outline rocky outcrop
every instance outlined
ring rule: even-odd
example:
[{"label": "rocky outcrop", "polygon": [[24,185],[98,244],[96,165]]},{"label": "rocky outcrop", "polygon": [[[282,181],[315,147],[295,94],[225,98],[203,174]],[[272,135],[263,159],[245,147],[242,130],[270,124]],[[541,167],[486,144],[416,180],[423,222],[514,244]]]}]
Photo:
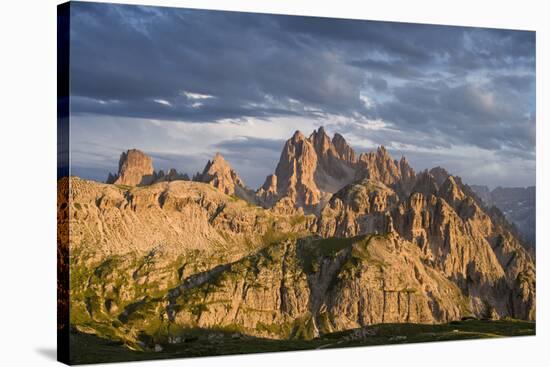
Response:
[{"label": "rocky outcrop", "polygon": [[351,164],[356,163],[356,155],[354,151],[347,143],[343,136],[339,133],[335,133],[332,140],[332,144],[337,154],[340,159]]},{"label": "rocky outcrop", "polygon": [[107,183],[122,185],[133,186],[146,185],[151,184],[154,180],[154,171],[152,161],[150,157],[141,151],[136,149],[131,149],[122,153],[119,160],[119,168],[116,176],[109,173]]},{"label": "rocky outcrop", "polygon": [[163,170],[155,171],[153,167],[153,163],[151,157],[139,150],[135,149],[131,149],[121,154],[119,162],[119,169],[116,175],[109,173],[105,183],[129,186],[139,186],[150,185],[159,182],[182,180],[189,180],[189,177],[185,174],[177,172],[174,168],[171,168],[166,175]]},{"label": "rocky outcrop", "polygon": [[317,229],[319,234],[325,237],[346,237],[355,236],[361,234],[368,234],[389,233],[393,232],[393,225],[391,217],[386,213],[398,202],[398,198],[395,192],[382,183],[372,180],[366,179],[361,181],[347,186],[332,196],[328,204],[323,209],[319,217]]},{"label": "rocky outcrop", "polygon": [[188,175],[184,173],[179,173],[176,169],[172,168],[167,172],[169,173],[165,173],[163,170],[159,170],[159,171],[154,173],[154,182],[167,182],[180,180],[189,181],[190,179]]},{"label": "rocky outcrop", "polygon": [[267,208],[273,207],[278,200],[277,181],[277,176],[273,174],[267,176],[265,181],[261,188],[260,188],[256,194],[259,203],[263,206]]},{"label": "rocky outcrop", "polygon": [[367,178],[381,182],[387,185],[391,185],[403,179],[406,181],[411,181],[414,177],[414,172],[405,159],[402,159],[398,162],[391,157],[384,146],[380,146],[376,152],[364,153],[361,154],[358,159],[358,169],[356,174],[356,178]]},{"label": "rocky outcrop", "polygon": [[[470,295],[473,307],[480,313],[489,304],[500,315],[509,315],[515,317],[533,316],[535,308],[533,307],[535,284],[533,260],[523,246],[519,243],[506,224],[497,224],[492,220],[492,216],[479,206],[474,199],[462,191],[461,186],[453,176],[449,176],[442,184],[437,194],[427,196],[418,192],[412,194],[408,200],[402,203],[392,211],[394,225],[400,236],[417,244],[430,260],[434,262],[434,266],[456,282],[466,294]],[[526,300],[520,308],[513,306],[514,301],[506,296],[517,291],[525,286]],[[527,282],[520,287],[517,281],[518,276]],[[503,238],[514,239],[507,243]],[[504,243],[509,246],[506,250],[502,247]]]},{"label": "rocky outcrop", "polygon": [[194,177],[194,181],[207,183],[228,195],[235,195],[248,201],[254,201],[254,192],[247,187],[238,175],[220,153],[216,153],[213,159],[208,161],[202,173]]},{"label": "rocky outcrop", "polygon": [[416,177],[411,192],[418,192],[423,194],[424,196],[437,195],[438,191],[438,184],[436,179],[431,173],[427,171],[420,172]]},{"label": "rocky outcrop", "polygon": [[439,166],[438,166],[429,170],[429,174],[433,177],[438,187],[441,186],[450,175],[450,173],[443,168]]}]

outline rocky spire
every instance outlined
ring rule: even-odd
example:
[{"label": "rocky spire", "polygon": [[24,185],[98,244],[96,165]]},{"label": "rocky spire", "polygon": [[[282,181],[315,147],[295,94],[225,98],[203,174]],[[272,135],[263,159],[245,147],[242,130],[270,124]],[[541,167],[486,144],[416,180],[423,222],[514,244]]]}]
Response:
[{"label": "rocky spire", "polygon": [[245,189],[246,187],[244,183],[230,165],[218,151],[212,159],[208,161],[202,173],[194,178],[197,181],[207,183],[222,191],[226,194],[231,195],[237,194],[238,189]]},{"label": "rocky spire", "polygon": [[323,126],[322,126],[316,130],[310,135],[309,139],[314,147],[316,152],[320,156],[325,156],[329,154],[327,153],[333,149],[331,141],[328,135],[327,135]]},{"label": "rocky spire", "polygon": [[439,195],[443,198],[450,204],[454,206],[465,198],[465,196],[463,192],[453,176],[448,176],[441,186],[439,191]]},{"label": "rocky spire", "polygon": [[350,163],[356,163],[356,156],[354,151],[347,143],[343,136],[338,133],[335,133],[332,140],[332,143],[340,159]]},{"label": "rocky spire", "polygon": [[115,184],[131,186],[138,186],[149,185],[157,182],[183,180],[189,180],[189,177],[183,173],[179,173],[172,167],[167,174],[162,170],[154,171],[151,157],[137,149],[131,149],[121,154],[119,162],[119,169],[116,175],[109,173],[106,183],[111,184]]},{"label": "rocky spire", "polygon": [[272,174],[267,176],[265,181],[261,188],[257,191],[256,195],[261,206],[268,208],[273,206],[278,199],[277,182],[277,176],[274,174]]},{"label": "rocky spire", "polygon": [[439,166],[435,167],[430,170],[430,174],[434,177],[437,183],[438,187],[442,186],[445,181],[450,175],[445,169]]},{"label": "rocky spire", "polygon": [[310,140],[305,138],[301,131],[296,131],[292,138],[285,143],[280,159],[275,171],[277,178],[277,191],[279,195],[288,197],[298,206],[308,206],[317,204],[320,199],[321,193],[315,182],[314,175],[317,165],[317,155],[313,146]]},{"label": "rocky spire", "polygon": [[167,182],[180,180],[189,181],[190,179],[188,175],[184,173],[179,173],[176,169],[173,168],[169,169],[168,173],[166,173],[162,170],[160,170],[154,174],[155,178],[155,182],[160,182],[167,181],[169,181]]},{"label": "rocky spire", "polygon": [[375,152],[357,155],[341,134],[336,133],[331,139],[322,125],[307,138],[299,131],[295,132],[293,136],[286,142],[275,172],[276,180],[276,191],[271,187],[274,177],[269,177],[263,187],[258,190],[258,195],[265,196],[270,192],[269,197],[272,198],[275,191],[278,198],[290,197],[296,206],[310,206],[318,204],[323,196],[332,194],[354,181],[367,178],[389,185],[399,183],[399,192],[409,193],[414,183],[415,175],[414,171],[404,157],[399,161],[393,159],[384,146],[380,146]]},{"label": "rocky spire", "polygon": [[402,179],[408,181],[414,179],[415,175],[415,173],[411,166],[410,166],[408,161],[406,157],[402,156],[399,162],[399,165]]},{"label": "rocky spire", "polygon": [[[330,192],[335,192],[353,180],[354,174],[353,169],[355,153],[347,144],[341,135],[336,136],[331,140],[325,131],[324,127],[321,127],[310,135],[309,139],[314,147],[318,161],[318,166],[315,174],[317,186],[323,191]],[[332,142],[336,140],[339,145],[338,147]]]},{"label": "rocky spire", "polygon": [[154,179],[154,171],[152,161],[150,157],[141,151],[136,149],[131,149],[122,153],[119,160],[119,166],[118,173],[116,176],[109,173],[109,177],[107,179],[107,183],[132,186],[145,185],[152,183]]},{"label": "rocky spire", "polygon": [[415,184],[411,192],[417,192],[422,193],[425,197],[429,197],[431,195],[436,195],[438,191],[438,187],[434,177],[426,170],[420,172],[416,177]]},{"label": "rocky spire", "polygon": [[377,148],[376,152],[364,153],[361,154],[358,159],[358,168],[356,174],[356,179],[367,178],[376,180],[388,185],[393,184],[402,179],[402,171],[405,170],[408,175],[414,174],[408,165],[401,166],[397,161],[392,158],[384,146],[382,145]]}]

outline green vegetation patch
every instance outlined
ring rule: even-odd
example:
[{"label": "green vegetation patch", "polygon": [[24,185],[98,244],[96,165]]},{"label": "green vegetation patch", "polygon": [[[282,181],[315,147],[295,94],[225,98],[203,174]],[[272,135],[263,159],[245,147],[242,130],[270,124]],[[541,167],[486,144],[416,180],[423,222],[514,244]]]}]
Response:
[{"label": "green vegetation patch", "polygon": [[298,255],[303,269],[306,274],[312,274],[318,271],[322,259],[327,257],[334,258],[339,253],[344,250],[351,249],[352,245],[356,244],[362,246],[367,246],[371,236],[362,235],[349,238],[340,238],[336,237],[328,238],[307,238],[298,242]]},{"label": "green vegetation patch", "polygon": [[[333,348],[440,341],[535,335],[535,322],[512,320],[489,321],[472,319],[439,325],[417,324],[381,324],[368,326],[372,333],[365,337],[354,337],[355,330],[351,330],[328,334],[309,340],[292,339],[278,340],[241,335],[235,338],[231,335],[217,329],[200,329],[184,332],[188,337],[186,341],[178,344],[162,344],[161,352],[131,350],[118,340],[111,340],[73,330],[70,335],[71,351],[71,362],[75,364],[132,361],[155,359],[179,358],[250,353]],[[275,326],[259,324],[256,329],[276,331],[280,329]],[[222,338],[210,339],[207,335],[222,332]],[[303,323],[306,328],[307,320]]]}]

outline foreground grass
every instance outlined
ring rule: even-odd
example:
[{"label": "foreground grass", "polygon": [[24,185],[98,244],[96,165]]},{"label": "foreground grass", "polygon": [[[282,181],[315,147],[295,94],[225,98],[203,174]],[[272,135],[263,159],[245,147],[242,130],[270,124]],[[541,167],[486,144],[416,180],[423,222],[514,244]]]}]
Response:
[{"label": "foreground grass", "polygon": [[130,350],[121,343],[111,341],[73,330],[71,334],[71,363],[78,364],[176,358],[283,351],[334,348],[441,341],[518,336],[535,335],[535,322],[512,320],[489,321],[485,320],[467,320],[438,325],[412,324],[382,324],[366,327],[367,333],[361,333],[356,330],[352,330],[329,334],[313,340],[277,340],[248,337],[242,337],[236,338],[229,333],[223,333],[215,331],[217,338],[208,338],[212,331],[204,330],[196,332],[198,336],[190,341],[174,345],[163,345],[163,350],[159,352],[147,351],[143,352]]}]

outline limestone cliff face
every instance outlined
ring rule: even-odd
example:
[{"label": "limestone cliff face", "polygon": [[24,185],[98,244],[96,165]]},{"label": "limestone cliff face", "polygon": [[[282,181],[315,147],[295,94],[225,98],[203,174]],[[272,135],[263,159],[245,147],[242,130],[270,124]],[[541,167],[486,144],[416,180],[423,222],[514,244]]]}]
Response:
[{"label": "limestone cliff face", "polygon": [[[500,316],[534,318],[535,282],[533,260],[504,222],[495,222],[473,198],[464,193],[458,179],[448,175],[439,188],[434,176],[427,171],[418,175],[412,194],[406,199],[400,199],[395,192],[380,182],[365,180],[349,185],[334,195],[319,217],[317,231],[323,236],[347,237],[366,234],[390,233],[417,246],[432,267],[454,282],[469,299],[472,312],[477,315],[483,315],[490,308]],[[511,294],[518,294],[517,298],[510,298]]]},{"label": "limestone cliff face", "polygon": [[246,334],[276,338],[311,338],[331,332],[356,328],[365,325],[388,322],[409,322],[426,323],[443,322],[459,318],[468,313],[466,299],[455,284],[439,273],[428,268],[422,263],[420,250],[414,245],[402,243],[398,240],[380,236],[362,236],[337,243],[331,240],[309,238],[297,241],[286,241],[267,248],[259,253],[197,277],[189,279],[170,292],[167,310],[167,322],[182,327],[193,325],[204,328],[236,326]]},{"label": "limestone cliff face", "polygon": [[382,183],[374,180],[365,179],[359,182],[347,186],[332,196],[328,204],[324,207],[318,220],[318,233],[325,237],[348,237],[360,234],[373,233],[389,233],[393,231],[393,224],[391,218],[388,214],[388,210],[396,204],[398,200],[396,193],[391,189]]},{"label": "limestone cliff face", "polygon": [[[64,195],[60,196],[60,219],[68,223],[69,232],[71,288],[71,324],[85,331],[97,333],[104,326],[110,332],[109,337],[121,338],[135,347],[141,331],[150,329],[166,312],[160,300],[168,296],[170,290],[185,279],[237,261],[268,244],[311,233],[316,218],[297,213],[290,215],[250,206],[246,201],[229,196],[208,184],[185,181],[162,182],[150,186],[135,188],[96,183],[75,178],[65,179],[60,186],[68,190],[69,203]],[[148,308],[144,315],[136,317],[135,312],[140,312],[142,306]]]},{"label": "limestone cliff face", "polygon": [[[241,256],[255,246],[260,246],[267,231],[288,232],[308,231],[315,217],[309,216],[299,220],[273,211],[264,211],[249,205],[246,201],[227,195],[208,184],[188,181],[161,182],[151,186],[135,188],[123,188],[112,185],[101,184],[76,178],[71,178],[70,199],[72,203],[70,220],[72,249],[92,250],[99,256],[110,254],[117,255],[132,251],[146,252],[158,246],[166,253],[176,253],[189,250],[210,251],[219,251],[218,245],[222,245],[224,256],[233,253]],[[296,224],[288,224],[294,220]],[[224,248],[230,244],[230,248]]]}]

